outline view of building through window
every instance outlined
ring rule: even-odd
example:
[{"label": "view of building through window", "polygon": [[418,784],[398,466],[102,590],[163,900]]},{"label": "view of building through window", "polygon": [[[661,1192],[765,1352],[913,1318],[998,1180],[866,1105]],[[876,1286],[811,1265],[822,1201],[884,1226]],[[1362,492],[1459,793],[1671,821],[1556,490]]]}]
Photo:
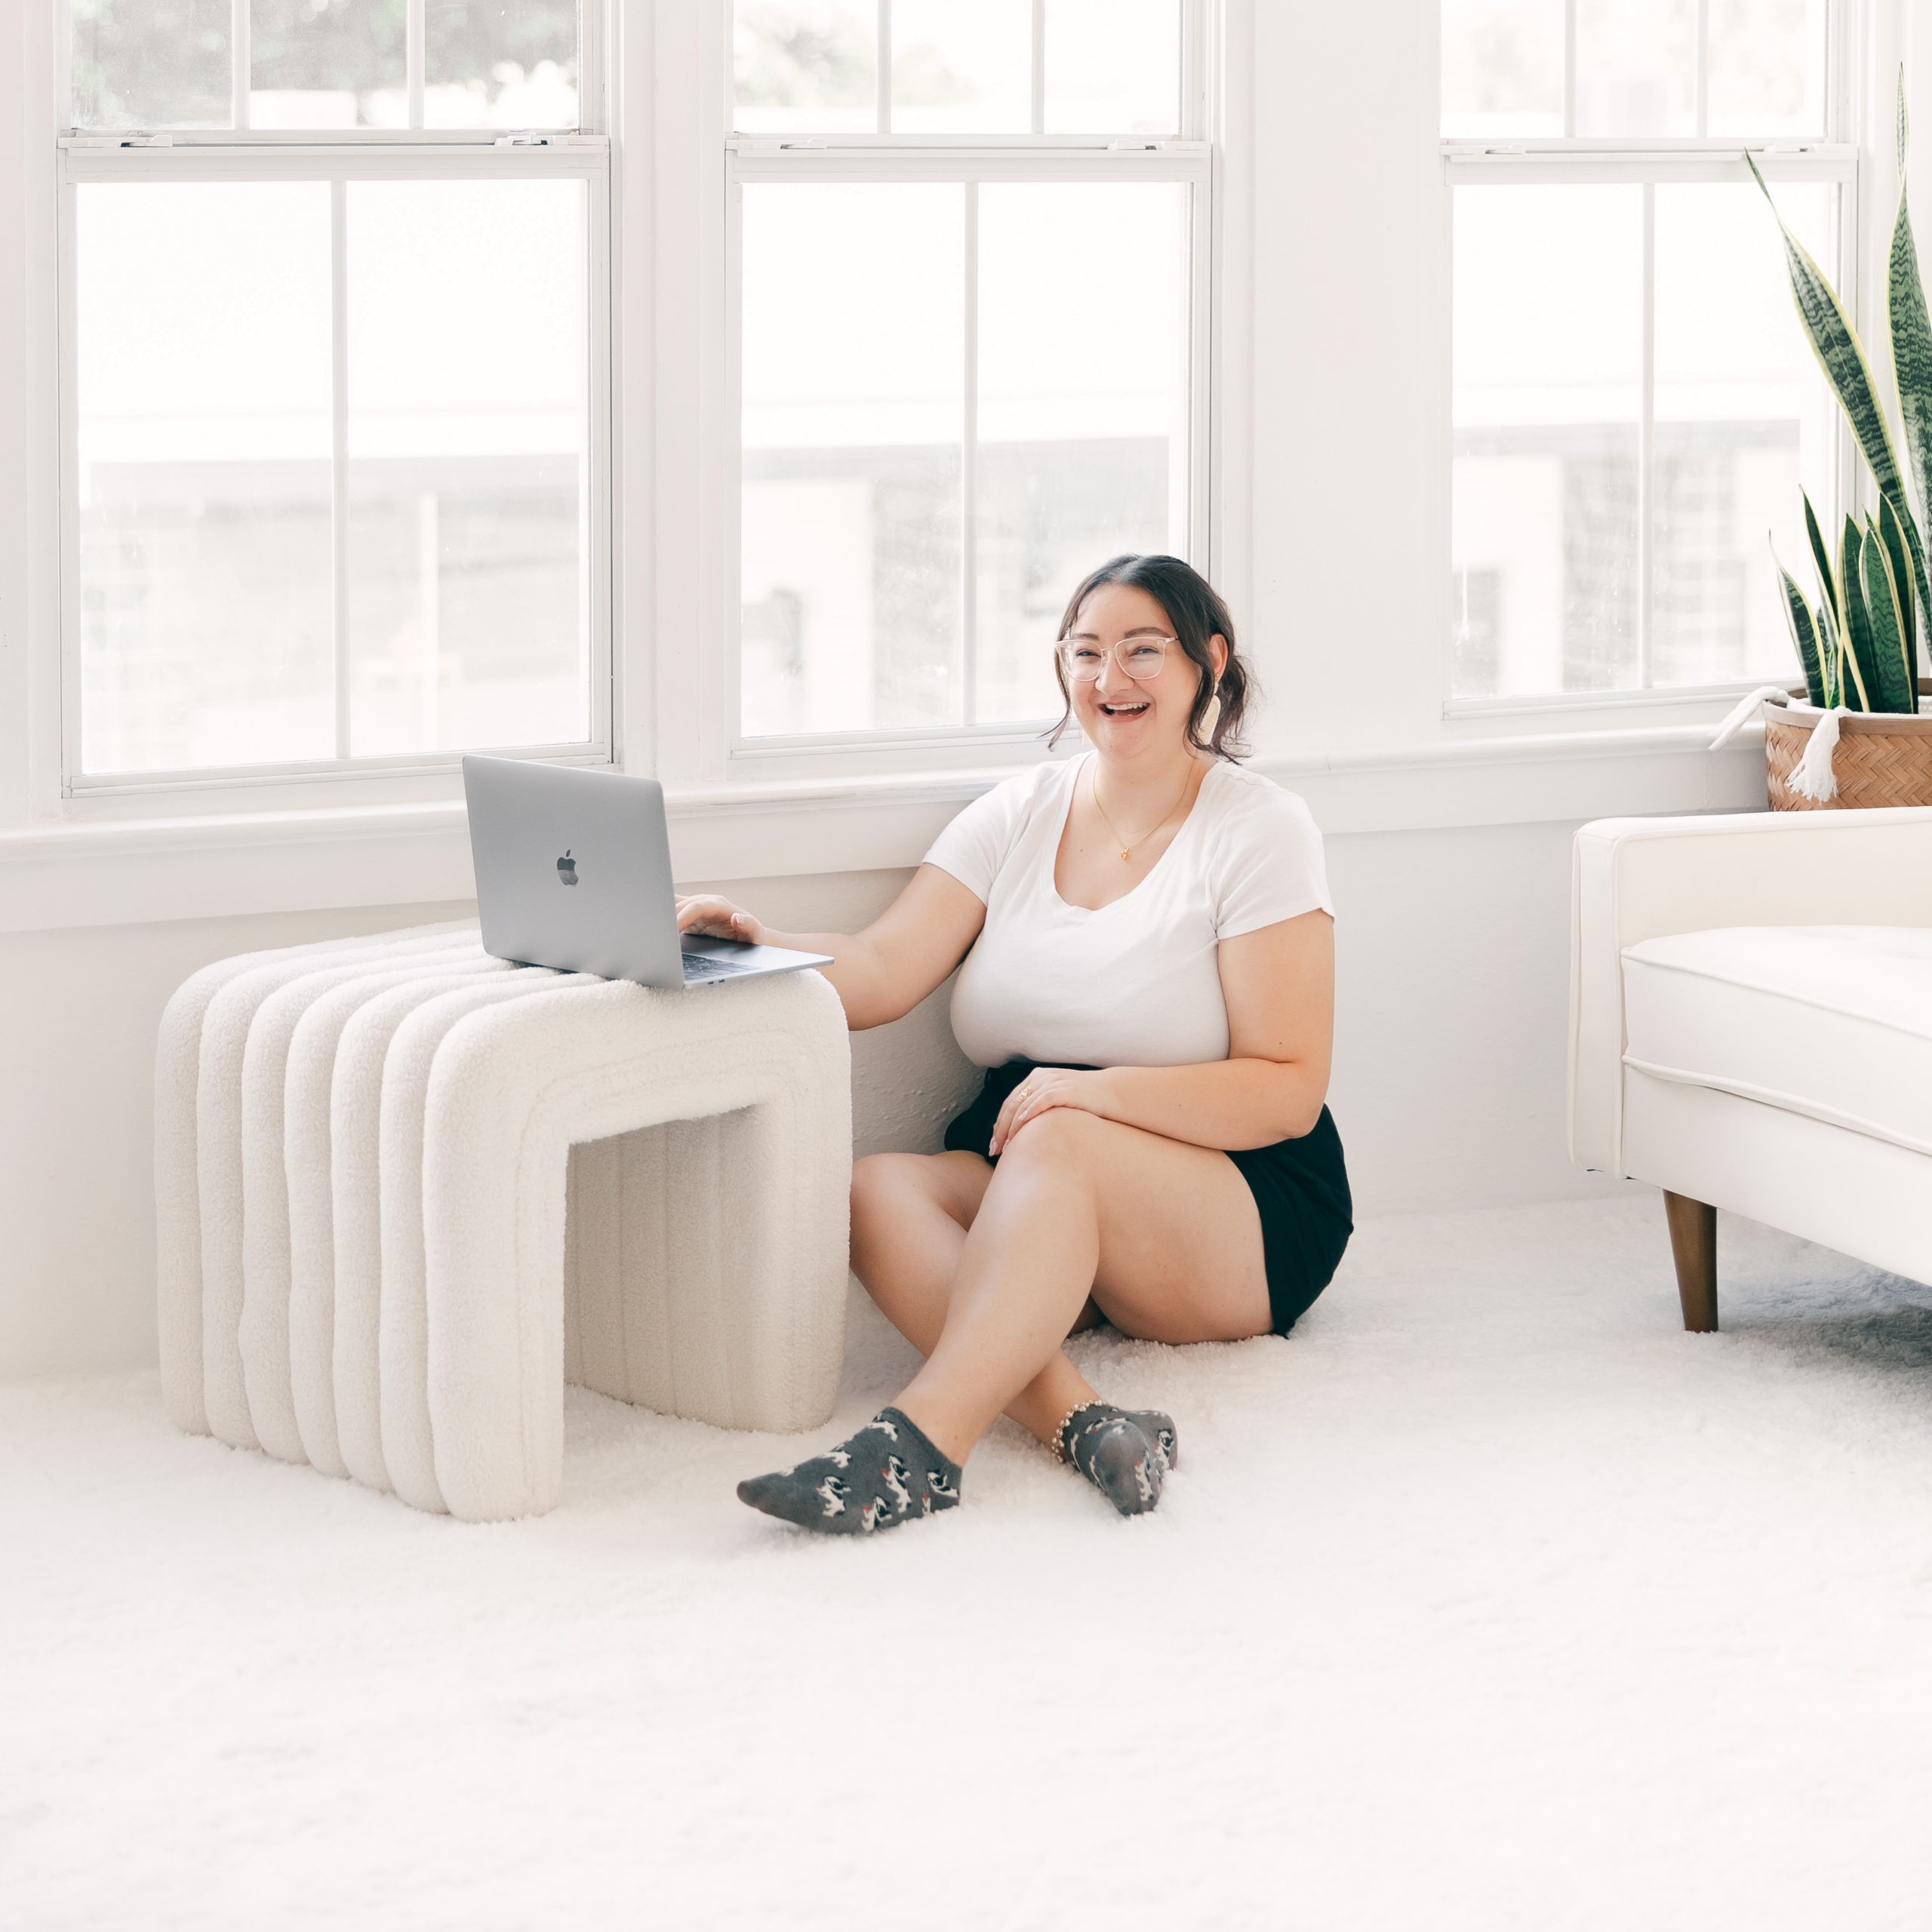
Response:
[{"label": "view of building through window", "polygon": [[1449,138],[1669,137],[1744,135],[1767,140],[1824,133],[1827,0],[1574,0],[1574,46],[1565,62],[1565,0],[1442,0],[1442,133]]},{"label": "view of building through window", "polygon": [[[250,0],[248,73],[245,113],[238,122],[232,74],[233,22],[230,0],[72,0],[72,124],[76,128],[225,129],[335,129],[359,126],[405,130],[411,126],[405,0]],[[567,128],[579,125],[577,0],[424,0],[422,126],[433,128]]]},{"label": "view of building through window", "polygon": [[[542,157],[495,158],[484,178],[460,158],[437,160],[430,175],[330,180],[327,162],[302,162],[303,179],[262,179],[248,148],[229,148],[168,179],[186,151],[112,150],[87,162],[72,191],[75,629],[81,688],[80,771],[100,776],[401,756],[478,746],[582,743],[592,737],[588,174],[541,179]],[[347,0],[254,0],[254,74],[318,84],[252,94],[274,127],[395,125],[380,90],[401,59],[401,11]],[[212,97],[178,49],[178,0],[115,0],[80,23],[99,60],[75,71],[103,114],[185,127]],[[484,76],[463,94],[481,109],[513,97],[509,60],[479,66],[491,51],[531,52],[533,25],[546,17],[558,75],[575,73],[574,8],[486,8],[426,0],[424,72]]]},{"label": "view of building through window", "polygon": [[[743,218],[744,729],[749,734],[947,726],[1035,718],[1058,711],[1051,651],[1065,598],[1081,576],[1106,555],[1185,547],[1186,423],[1185,188],[1170,183],[753,184],[746,186]],[[972,358],[966,358],[968,272],[977,285]]]},{"label": "view of building through window", "polygon": [[[77,209],[79,584],[85,770],[115,772],[327,759],[337,755],[330,183],[303,182],[84,184]],[[343,552],[347,755],[367,757],[478,746],[582,740],[589,733],[579,478],[586,454],[582,184],[577,181],[346,183],[346,518]],[[507,249],[526,271],[506,283],[500,266]],[[116,298],[131,287],[145,291],[140,308]]]},{"label": "view of building through window", "polygon": [[[903,178],[903,166],[875,149],[869,179],[747,178],[740,189],[742,724],[746,737],[935,728],[1037,720],[1060,710],[1051,651],[1068,593],[1093,565],[1121,551],[1185,550],[1188,546],[1192,185],[1168,178]],[[738,122],[747,130],[928,134],[1173,134],[1179,108],[1179,18],[1172,0],[1049,0],[1037,64],[1029,0],[965,9],[926,0],[894,0],[889,100],[879,99],[877,6],[744,0],[737,11]]]},{"label": "view of building through window", "polygon": [[[1835,499],[1837,414],[1793,311],[1775,220],[1738,162],[1711,154],[1645,158],[1646,138],[1752,134],[1760,142],[1823,128],[1825,14],[1818,1],[1579,0],[1567,48],[1562,0],[1444,0],[1444,91],[1454,234],[1452,693],[1463,699],[1734,683],[1796,674],[1772,559],[1805,566],[1800,487],[1826,515]],[[1816,257],[1835,272],[1843,164],[1800,162],[1775,170],[1779,208]],[[1564,150],[1565,136],[1617,140],[1616,149]],[[1528,143],[1518,154],[1479,149],[1484,140]]]},{"label": "view of building through window", "polygon": [[746,132],[1141,134],[1171,137],[1179,126],[1180,7],[1178,0],[1046,0],[1038,69],[1033,66],[1033,0],[892,0],[888,12],[889,89],[881,100],[878,0],[739,0],[735,11],[736,126]]}]

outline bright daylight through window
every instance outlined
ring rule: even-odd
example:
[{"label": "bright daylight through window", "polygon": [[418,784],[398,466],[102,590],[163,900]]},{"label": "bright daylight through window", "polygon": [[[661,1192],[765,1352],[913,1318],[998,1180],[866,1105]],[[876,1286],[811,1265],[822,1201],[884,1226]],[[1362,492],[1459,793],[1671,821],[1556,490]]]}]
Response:
[{"label": "bright daylight through window", "polygon": [[1854,158],[1832,142],[1832,22],[1822,0],[1443,0],[1443,134],[1454,227],[1454,514],[1451,691],[1460,701],[1734,685],[1799,675],[1778,597],[1774,552],[1795,569],[1805,555],[1800,485],[1828,521],[1839,496],[1842,442],[1836,411],[1795,317],[1774,220],[1737,155],[1747,146],[1760,160],[1787,221],[1842,288]]},{"label": "bright daylight through window", "polygon": [[1183,8],[1173,0],[737,0],[735,198],[742,420],[740,730],[744,739],[945,730],[1036,721],[1059,712],[1051,653],[1065,597],[1085,571],[1118,552],[1194,549],[1202,519],[1196,457],[1207,163],[1183,86]]},{"label": "bright daylight through window", "polygon": [[577,130],[581,55],[576,0],[72,0],[72,138],[62,143],[63,237],[74,295],[63,348],[69,526],[66,569],[70,781],[420,758],[468,747],[587,749],[608,735],[601,351],[591,327],[603,278],[605,146]]}]

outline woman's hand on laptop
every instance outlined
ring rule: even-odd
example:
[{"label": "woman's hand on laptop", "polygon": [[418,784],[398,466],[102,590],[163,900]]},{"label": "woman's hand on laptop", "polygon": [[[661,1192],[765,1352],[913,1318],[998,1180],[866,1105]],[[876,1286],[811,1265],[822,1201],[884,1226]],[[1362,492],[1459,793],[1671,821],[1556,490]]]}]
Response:
[{"label": "woman's hand on laptop", "polygon": [[756,944],[770,943],[762,923],[724,898],[711,895],[678,896],[675,903],[679,931]]}]

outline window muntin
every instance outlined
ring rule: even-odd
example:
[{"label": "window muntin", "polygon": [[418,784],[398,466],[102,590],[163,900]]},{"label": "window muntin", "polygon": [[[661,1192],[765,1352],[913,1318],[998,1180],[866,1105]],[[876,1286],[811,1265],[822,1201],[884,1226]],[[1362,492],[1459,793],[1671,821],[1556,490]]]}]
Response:
[{"label": "window muntin", "polygon": [[[1692,8],[1668,0],[1574,8],[1566,42],[1564,8],[1513,0],[1445,0],[1444,125],[1453,236],[1452,541],[1448,694],[1457,703],[1734,685],[1795,674],[1772,557],[1804,571],[1801,487],[1826,518],[1839,503],[1844,440],[1829,395],[1792,311],[1774,223],[1715,123],[1735,109],[1770,121],[1752,143],[1821,123],[1826,96],[1823,14],[1795,0]],[[1853,162],[1823,143],[1764,160],[1781,209],[1820,260],[1841,272]]]},{"label": "window muntin", "polygon": [[607,281],[608,155],[601,139],[501,149],[490,134],[418,131],[452,123],[579,118],[576,0],[503,7],[337,0],[320,11],[255,0],[218,48],[229,72],[218,127],[198,140],[181,104],[208,107],[214,90],[196,69],[192,100],[165,45],[182,0],[76,0],[76,112],[141,131],[176,123],[171,146],[127,146],[96,137],[63,143],[63,245],[71,291],[62,378],[68,484],[64,571],[68,784],[82,787],[423,763],[473,747],[598,755],[610,742],[607,336],[597,319]]}]

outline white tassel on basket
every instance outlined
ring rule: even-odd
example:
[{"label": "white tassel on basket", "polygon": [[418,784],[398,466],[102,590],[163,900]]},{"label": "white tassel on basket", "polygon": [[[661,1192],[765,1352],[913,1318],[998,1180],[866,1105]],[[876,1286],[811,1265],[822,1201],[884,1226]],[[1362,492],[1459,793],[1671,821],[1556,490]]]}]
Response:
[{"label": "white tassel on basket", "polygon": [[1741,700],[1721,723],[1709,748],[1712,752],[1721,750],[1730,743],[1758,714],[1762,704],[1767,701],[1780,705],[1788,705],[1791,701],[1789,691],[1783,686],[1764,685],[1758,687]]},{"label": "white tassel on basket", "polygon": [[1848,708],[1841,706],[1823,713],[1811,731],[1803,756],[1786,783],[1792,792],[1817,803],[1826,803],[1837,795],[1838,788],[1832,761],[1840,734],[1839,720]]}]

